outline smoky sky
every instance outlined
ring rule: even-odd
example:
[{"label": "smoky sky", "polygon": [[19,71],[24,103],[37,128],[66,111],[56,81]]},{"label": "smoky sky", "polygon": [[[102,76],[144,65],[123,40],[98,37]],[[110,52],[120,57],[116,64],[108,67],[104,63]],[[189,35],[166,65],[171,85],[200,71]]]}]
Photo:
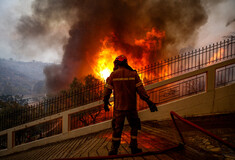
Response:
[{"label": "smoky sky", "polygon": [[[101,41],[105,36],[116,35],[111,41],[125,53],[130,54],[134,57],[142,57],[143,52],[134,44],[134,40],[145,36],[146,32],[150,31],[153,27],[161,31],[165,31],[164,45],[160,54],[155,56],[156,53],[152,53],[149,63],[156,61],[162,57],[166,57],[177,53],[179,49],[189,44],[193,45],[194,41],[197,36],[198,30],[202,25],[206,23],[208,17],[205,10],[202,5],[200,0],[121,0],[35,0],[32,5],[33,14],[29,16],[22,16],[17,26],[17,30],[21,37],[21,45],[28,42],[37,39],[37,44],[44,40],[45,35],[51,35],[46,40],[48,46],[52,45],[59,41],[63,50],[63,56],[61,64],[49,66],[44,70],[48,92],[51,93],[56,92],[67,87],[74,77],[80,78],[93,72],[90,65],[94,60],[94,55],[98,53],[101,46]],[[52,32],[58,30],[58,26],[63,28],[63,25],[69,29],[60,29],[59,32]],[[60,31],[68,31],[65,33]]]}]

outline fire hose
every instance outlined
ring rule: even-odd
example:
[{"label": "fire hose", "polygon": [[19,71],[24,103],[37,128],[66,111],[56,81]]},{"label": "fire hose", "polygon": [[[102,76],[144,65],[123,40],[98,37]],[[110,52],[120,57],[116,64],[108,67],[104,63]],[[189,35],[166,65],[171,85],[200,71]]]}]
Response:
[{"label": "fire hose", "polygon": [[185,143],[185,142],[181,132],[177,125],[175,121],[174,116],[176,117],[183,122],[189,125],[205,134],[220,142],[233,150],[235,150],[235,146],[232,144],[224,140],[210,132],[206,130],[191,122],[183,118],[174,112],[172,111],[171,110],[170,114],[173,122],[178,132],[183,143],[184,145]]}]

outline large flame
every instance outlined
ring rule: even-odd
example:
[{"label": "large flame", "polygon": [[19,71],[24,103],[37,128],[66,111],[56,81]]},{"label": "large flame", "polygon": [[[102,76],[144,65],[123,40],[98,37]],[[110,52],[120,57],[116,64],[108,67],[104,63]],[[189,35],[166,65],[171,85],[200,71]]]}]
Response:
[{"label": "large flame", "polygon": [[150,53],[154,53],[153,52],[157,54],[157,50],[160,50],[162,47],[162,40],[165,36],[165,32],[163,31],[159,31],[154,28],[152,28],[152,30],[146,33],[146,35],[144,39],[134,39],[133,41],[135,46],[141,47],[142,51],[143,51],[142,56],[137,58],[134,53],[123,53],[120,48],[118,50],[116,46],[112,46],[115,44],[109,42],[110,37],[105,37],[102,41],[102,46],[100,50],[100,51],[95,58],[95,63],[92,67],[94,72],[96,76],[103,80],[107,80],[106,79],[110,74],[113,70],[114,67],[113,62],[117,56],[121,55],[125,55],[126,56],[128,60],[128,64],[132,67],[136,69],[146,66],[150,64],[149,60],[150,58]]},{"label": "large flame", "polygon": [[108,41],[108,37],[106,37],[104,41],[103,39],[103,45],[100,52],[99,53],[96,58],[96,65],[93,66],[93,68],[95,75],[102,79],[102,80],[106,80],[108,76],[109,76],[112,71],[114,66],[113,63],[114,59],[119,55],[122,53],[118,50],[115,50],[113,46],[109,46],[107,45]]}]

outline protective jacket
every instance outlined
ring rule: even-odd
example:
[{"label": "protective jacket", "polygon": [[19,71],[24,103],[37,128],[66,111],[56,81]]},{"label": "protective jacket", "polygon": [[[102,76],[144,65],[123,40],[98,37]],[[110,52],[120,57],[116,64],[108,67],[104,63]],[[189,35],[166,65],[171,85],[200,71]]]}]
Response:
[{"label": "protective jacket", "polygon": [[104,99],[109,99],[113,89],[114,91],[114,110],[128,110],[130,111],[137,110],[136,105],[136,92],[138,93],[141,99],[145,100],[145,101],[149,99],[149,97],[146,92],[140,79],[136,71],[133,71],[128,69],[124,67],[119,67],[117,70],[113,71],[109,77],[107,78],[104,91]]}]

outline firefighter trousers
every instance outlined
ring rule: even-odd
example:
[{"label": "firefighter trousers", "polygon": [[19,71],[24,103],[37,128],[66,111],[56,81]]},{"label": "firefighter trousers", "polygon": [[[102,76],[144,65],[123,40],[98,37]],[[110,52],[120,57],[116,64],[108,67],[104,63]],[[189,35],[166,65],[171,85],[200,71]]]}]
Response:
[{"label": "firefighter trousers", "polygon": [[125,118],[126,117],[128,121],[131,128],[131,137],[132,139],[136,139],[137,137],[138,130],[142,129],[141,128],[140,120],[138,116],[138,112],[136,110],[132,111],[130,111],[122,110],[124,111],[114,110],[113,115],[112,126],[113,130],[113,134],[112,137],[114,138],[112,139],[117,141],[121,139],[121,136],[124,124]]}]

